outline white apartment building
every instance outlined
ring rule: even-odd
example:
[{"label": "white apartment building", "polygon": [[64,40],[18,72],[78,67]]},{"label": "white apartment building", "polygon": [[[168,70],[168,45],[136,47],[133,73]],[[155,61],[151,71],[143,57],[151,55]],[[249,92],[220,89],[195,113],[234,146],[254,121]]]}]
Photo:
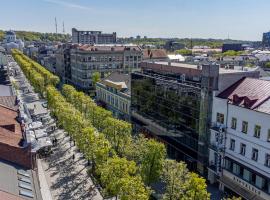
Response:
[{"label": "white apartment building", "polygon": [[243,78],[213,98],[212,123],[210,138],[209,158],[208,179],[211,183],[219,182],[220,189],[233,194],[237,194],[246,199],[266,200],[270,200],[270,81],[266,81],[252,78]]}]

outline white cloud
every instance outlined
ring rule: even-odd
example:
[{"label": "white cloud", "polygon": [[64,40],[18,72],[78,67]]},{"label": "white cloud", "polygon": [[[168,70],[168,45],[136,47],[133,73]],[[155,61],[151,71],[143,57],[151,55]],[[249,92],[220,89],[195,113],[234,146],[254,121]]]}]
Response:
[{"label": "white cloud", "polygon": [[59,5],[70,8],[72,8],[84,10],[93,10],[89,7],[73,3],[68,2],[63,0],[44,0],[42,1],[46,2]]}]

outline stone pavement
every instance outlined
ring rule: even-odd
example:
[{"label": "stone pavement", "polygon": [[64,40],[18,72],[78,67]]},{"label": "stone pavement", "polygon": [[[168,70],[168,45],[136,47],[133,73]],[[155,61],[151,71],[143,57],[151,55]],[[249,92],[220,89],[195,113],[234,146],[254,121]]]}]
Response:
[{"label": "stone pavement", "polygon": [[[63,131],[58,129],[51,135],[57,138],[57,146],[52,148],[53,152],[48,158],[42,159],[42,164],[45,174],[47,181],[51,191],[52,197],[55,200],[103,200],[103,198],[97,189],[95,188],[91,179],[87,174],[87,160],[83,159],[82,154],[77,151],[75,146],[73,144],[71,148],[69,138]],[[75,160],[73,160],[73,153],[75,156]]]}]

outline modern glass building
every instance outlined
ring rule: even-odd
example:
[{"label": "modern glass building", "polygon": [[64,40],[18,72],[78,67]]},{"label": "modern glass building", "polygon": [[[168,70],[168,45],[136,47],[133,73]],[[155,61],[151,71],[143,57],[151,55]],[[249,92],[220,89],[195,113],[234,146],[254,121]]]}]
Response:
[{"label": "modern glass building", "polygon": [[209,141],[209,137],[211,121],[213,92],[223,88],[237,80],[247,73],[231,70],[224,69],[220,70],[218,65],[201,65],[201,66],[178,63],[157,62],[153,63],[141,63],[142,71],[132,73],[131,78],[131,114],[134,127],[134,132],[141,132],[149,137],[153,137],[165,143],[167,147],[168,156],[173,159],[185,161],[190,169],[196,171],[205,176],[207,175]]}]

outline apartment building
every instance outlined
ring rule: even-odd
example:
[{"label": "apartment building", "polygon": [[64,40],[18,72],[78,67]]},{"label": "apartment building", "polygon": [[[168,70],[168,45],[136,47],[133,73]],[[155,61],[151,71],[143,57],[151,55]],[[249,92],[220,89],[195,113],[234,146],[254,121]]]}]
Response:
[{"label": "apartment building", "polygon": [[112,45],[78,45],[73,47],[70,51],[71,83],[77,87],[83,90],[88,90],[93,87],[92,80],[92,76],[93,72],[99,72],[103,78],[107,74],[117,71],[126,73],[138,70],[142,59],[142,51],[140,47],[136,46]]},{"label": "apartment building", "polygon": [[114,32],[111,34],[107,33],[103,33],[100,31],[80,31],[75,28],[72,28],[72,43],[89,44],[112,44],[116,43],[116,32]]},{"label": "apartment building", "polygon": [[96,84],[96,99],[99,104],[105,107],[112,112],[114,116],[120,119],[128,121],[130,120],[130,104],[131,100],[130,91],[130,75],[117,72],[114,72]]},{"label": "apartment building", "polygon": [[209,159],[208,149],[209,145],[210,126],[212,114],[212,109],[213,95],[214,91],[222,91],[243,77],[259,77],[259,72],[220,68],[218,65],[193,65],[182,63],[154,62],[143,62],[141,65],[141,72],[135,72],[131,74],[131,119],[134,125],[134,132],[141,132],[150,137],[153,137],[164,142],[167,147],[168,156],[173,159],[186,161],[189,169],[194,170],[207,177],[208,170],[207,170]]},{"label": "apartment building", "polygon": [[246,199],[250,199],[263,200],[270,199],[270,109],[270,81],[266,81],[252,78],[242,78],[225,90],[215,96],[213,100],[213,104],[212,121],[209,150],[209,166],[208,180],[211,182],[219,182],[221,190],[231,193],[235,193]]}]

